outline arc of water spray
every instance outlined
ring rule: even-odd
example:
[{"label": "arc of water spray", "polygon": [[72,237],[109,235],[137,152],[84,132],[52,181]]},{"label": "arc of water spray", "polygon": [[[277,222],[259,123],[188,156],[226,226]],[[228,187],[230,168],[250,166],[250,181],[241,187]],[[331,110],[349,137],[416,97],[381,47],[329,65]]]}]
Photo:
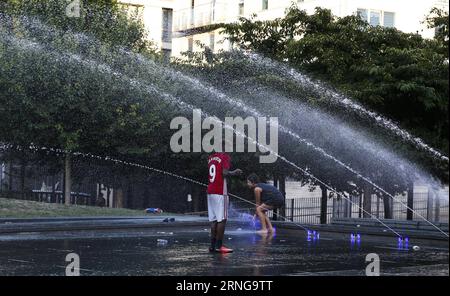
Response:
[{"label": "arc of water spray", "polygon": [[[335,157],[326,152],[323,148],[317,146],[312,143],[301,137],[296,133],[286,127],[281,125],[280,128],[282,132],[286,133],[320,153],[324,156],[332,160],[369,184],[378,189],[392,199],[413,212],[422,219],[428,223],[448,237],[448,235],[433,223],[427,219],[422,215],[404,203],[400,200],[396,198],[392,194],[388,192],[383,188],[378,185],[371,180],[341,161]],[[246,106],[242,101],[236,100],[231,98],[214,87],[210,87],[203,85],[203,83],[196,79],[187,76],[178,71],[176,73],[185,79],[189,81],[198,88],[201,88],[207,91],[211,94],[216,95],[221,99],[225,100],[231,104],[235,104],[241,108],[246,112],[258,117],[263,116],[258,111],[253,108]]]},{"label": "arc of water spray", "polygon": [[343,95],[324,87],[315,82],[308,76],[299,72],[292,68],[290,68],[279,62],[260,56],[259,54],[243,51],[244,54],[252,60],[261,63],[267,67],[274,68],[274,65],[296,81],[311,86],[315,89],[327,94],[329,97],[334,98],[333,101],[345,107],[348,107],[355,111],[367,116],[376,121],[378,125],[383,127],[389,130],[403,139],[408,141],[434,156],[448,163],[449,161],[449,157],[441,153],[424,142],[421,138],[413,136],[408,132],[401,128],[391,120],[375,112],[368,110],[361,105],[344,96]]},{"label": "arc of water spray", "polygon": [[[231,130],[237,135],[245,138],[257,145],[261,148],[270,152],[288,164],[298,169],[318,181],[329,189],[345,199],[347,199],[344,195],[336,191],[329,186],[312,175],[288,160],[284,157],[272,151],[247,135],[241,133],[217,118],[211,116],[203,111],[201,112],[203,116],[212,118],[225,127]],[[120,73],[114,71],[108,66],[104,64],[100,64],[92,60],[84,60],[79,55],[67,54],[67,58],[71,59],[91,68],[107,72],[111,75],[123,79],[132,85],[142,85],[138,80],[132,79]],[[193,111],[195,107],[169,94],[158,91],[155,87],[146,85],[145,88],[148,92],[156,94],[163,97],[170,102]],[[398,236],[400,236],[400,234],[374,216],[368,213],[386,227]],[[150,169],[164,174],[164,171],[137,164],[133,166]],[[51,151],[56,151],[61,153],[68,152],[61,149],[47,149]],[[113,160],[108,157],[104,158],[92,155],[92,157],[100,159]],[[75,155],[90,155],[77,152],[72,154]],[[203,185],[201,182],[195,181],[196,184]],[[122,161],[117,160],[118,163],[127,163]],[[165,173],[169,175],[175,176],[175,174],[169,173]],[[359,207],[359,206],[350,200],[349,201],[353,204]],[[35,45],[36,43],[32,42],[29,44]],[[34,49],[39,49],[35,47],[30,47]],[[18,40],[14,36],[13,39]],[[183,177],[182,179],[189,180]],[[307,228],[302,227],[303,229]]]},{"label": "arc of water spray", "polygon": [[[222,121],[215,119],[225,127],[232,130],[235,134],[245,138],[251,141],[259,147],[270,152],[288,164],[301,171],[315,180],[333,192],[352,203],[375,219],[400,237],[401,235],[374,216],[360,207],[360,206],[353,202],[344,195],[338,192],[325,183],[306,171],[284,157],[262,145],[255,140],[248,136],[239,132]],[[93,60],[86,60],[78,55],[65,53],[67,55],[57,54],[76,61],[96,70],[104,71],[116,77],[123,79],[132,85],[136,85],[143,86],[141,82],[138,80],[130,78],[125,75],[113,70],[107,65],[98,63]],[[169,101],[187,109],[192,110],[196,109],[195,107],[167,93],[159,91],[153,86],[145,85],[146,90],[163,97]],[[43,47],[35,42],[28,41],[29,45],[35,45],[30,48],[37,50]],[[446,233],[432,223],[425,219],[427,221],[441,232],[448,237]],[[208,117],[212,117],[203,111],[202,110],[202,115]],[[19,40],[15,37],[11,37],[16,42]],[[19,39],[23,42],[25,40]],[[38,48],[34,46],[39,45]]]},{"label": "arc of water spray", "polygon": [[[433,223],[401,201],[366,177],[341,161],[335,157],[329,154],[322,148],[317,146],[303,138],[288,128],[281,126],[281,131],[286,133],[322,154],[323,156],[327,157],[379,190],[411,211],[448,237],[448,235]],[[233,99],[213,87],[206,86],[197,79],[189,77],[178,71],[169,70],[172,76],[174,71],[177,76],[189,81],[198,89],[202,89],[207,91],[211,94],[239,107],[255,116],[262,116],[258,111],[246,105],[241,101]],[[273,67],[273,63],[280,67],[284,72],[288,72],[292,78],[303,83],[306,83],[320,89],[322,92],[331,93],[331,97],[336,96],[342,97],[341,95],[330,91],[313,82],[310,78],[297,72],[293,69],[289,69],[284,65],[276,62],[272,60],[268,60],[254,53],[243,52],[252,59],[267,66]],[[389,120],[382,117],[371,111],[366,110],[361,106],[353,102],[347,98],[341,100],[334,100],[340,103],[351,106],[354,110],[358,110],[384,124],[393,130],[400,132],[401,136],[406,136],[409,140],[413,137],[394,124]],[[95,61],[82,59],[79,55],[70,54],[68,55],[80,62],[84,63],[88,62],[88,66],[92,66],[91,63],[98,65],[99,69],[105,70],[113,75],[128,79],[130,84],[134,85],[141,83],[122,74],[114,71],[107,65],[103,64],[99,64]],[[143,59],[140,55],[121,49],[121,53],[138,58],[140,62],[148,63],[148,59]],[[170,101],[174,101],[178,104],[193,110],[194,107],[178,99],[171,98]],[[420,138],[413,138],[424,145],[421,145],[434,153],[440,153],[425,144]],[[152,86],[152,91],[156,91],[160,95],[166,95],[166,93],[161,93]],[[152,65],[157,65],[154,61]],[[40,24],[46,28],[46,25]],[[36,43],[31,44],[36,45]]]},{"label": "arc of water spray", "polygon": [[[313,179],[317,182],[321,184],[331,191],[337,194],[351,203],[355,205],[364,212],[371,216],[370,217],[375,219],[383,225],[392,231],[397,235],[401,237],[401,235],[372,214],[367,211],[359,206],[359,205],[352,201],[343,194],[337,191],[332,188],[327,184],[294,163],[288,160],[284,157],[273,151],[269,149],[255,140],[248,136],[239,132],[232,127],[228,126],[225,122],[218,120],[220,124],[221,123],[227,128],[232,129],[235,134],[245,138],[255,144],[260,148],[267,150],[278,158],[282,160],[286,163],[292,166]],[[343,165],[359,176],[365,179],[364,180],[382,191],[396,201],[395,197],[365,177],[360,174],[355,172],[354,170],[342,163]],[[433,223],[414,211],[414,210],[407,206],[406,207],[430,224],[435,228],[449,238],[449,235],[446,233]],[[400,204],[404,205],[403,203]]]}]

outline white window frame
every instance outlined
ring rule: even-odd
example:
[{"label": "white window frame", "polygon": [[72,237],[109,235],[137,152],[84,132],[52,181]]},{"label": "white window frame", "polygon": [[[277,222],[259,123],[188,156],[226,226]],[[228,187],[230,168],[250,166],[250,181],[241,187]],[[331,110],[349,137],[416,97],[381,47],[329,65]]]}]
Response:
[{"label": "white window frame", "polygon": [[362,19],[367,22],[369,22],[369,20],[370,10],[365,8],[357,8],[356,13],[357,16],[359,16],[358,12],[360,12],[357,10],[364,10],[366,13],[366,17],[365,19],[361,17],[361,19]]},{"label": "white window frame", "polygon": [[[395,28],[396,22],[395,23],[396,19],[396,13],[391,11],[383,11],[382,16],[382,26],[384,27],[391,28]],[[393,23],[392,27],[389,27],[385,26],[385,13],[391,13],[393,16]]]},{"label": "white window frame", "polygon": [[[369,24],[372,26],[381,26],[382,24],[382,19],[383,11],[379,10],[371,10],[370,8],[368,16]],[[371,21],[372,13],[378,13],[378,15],[379,23],[376,25],[372,25]]]}]

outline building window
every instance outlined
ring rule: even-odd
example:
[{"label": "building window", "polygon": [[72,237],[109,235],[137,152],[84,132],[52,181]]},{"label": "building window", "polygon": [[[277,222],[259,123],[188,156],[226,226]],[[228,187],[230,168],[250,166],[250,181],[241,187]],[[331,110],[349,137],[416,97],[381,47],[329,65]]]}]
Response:
[{"label": "building window", "polygon": [[268,9],[268,5],[269,3],[268,2],[270,1],[266,0],[262,0],[262,10],[267,10]]},{"label": "building window", "polygon": [[195,12],[195,8],[194,10],[195,5],[195,1],[193,0],[191,2],[191,23],[190,21],[191,26],[193,26],[195,21],[194,19],[195,15],[194,16]]},{"label": "building window", "polygon": [[[393,12],[388,12],[373,10],[358,8],[356,13],[362,20],[367,21],[370,25],[375,26],[383,25],[385,27],[394,27],[395,25],[395,13]],[[382,20],[381,16],[383,16]]]},{"label": "building window", "polygon": [[162,19],[162,41],[165,42],[171,42],[172,36],[172,28],[173,10],[171,9],[163,8],[162,11],[163,14]]},{"label": "building window", "polygon": [[239,14],[240,16],[244,15],[244,0],[240,0],[238,6],[239,4]]},{"label": "building window", "polygon": [[386,27],[391,27],[391,28],[395,26],[394,17],[395,19],[395,14],[392,12],[384,12],[383,17],[383,26]]},{"label": "building window", "polygon": [[369,20],[370,25],[375,26],[379,26],[381,24],[380,19],[380,12],[378,11],[370,11],[370,22]]},{"label": "building window", "polygon": [[358,16],[363,20],[368,22],[368,10],[366,9],[362,9],[358,8],[357,11],[357,16]]}]

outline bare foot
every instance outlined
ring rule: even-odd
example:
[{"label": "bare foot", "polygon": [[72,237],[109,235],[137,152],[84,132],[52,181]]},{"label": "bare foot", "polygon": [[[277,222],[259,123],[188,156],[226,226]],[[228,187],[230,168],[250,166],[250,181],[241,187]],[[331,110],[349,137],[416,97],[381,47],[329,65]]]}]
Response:
[{"label": "bare foot", "polygon": [[262,229],[255,232],[262,235],[264,235],[268,233],[268,230],[266,229]]}]

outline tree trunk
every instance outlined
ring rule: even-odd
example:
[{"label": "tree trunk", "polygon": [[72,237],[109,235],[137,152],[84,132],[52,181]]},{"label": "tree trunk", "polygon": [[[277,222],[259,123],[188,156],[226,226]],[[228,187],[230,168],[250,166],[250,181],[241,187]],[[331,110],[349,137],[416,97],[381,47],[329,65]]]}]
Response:
[{"label": "tree trunk", "polygon": [[55,176],[52,174],[51,178],[52,192],[50,196],[50,197],[49,201],[47,198],[47,202],[54,203],[56,203],[57,202],[55,180]]},{"label": "tree trunk", "polygon": [[434,221],[437,222],[441,221],[440,220],[440,196],[439,194],[435,194],[435,217]]},{"label": "tree trunk", "polygon": [[[272,176],[274,177],[273,182],[273,186],[279,189],[279,177],[276,175]],[[278,218],[277,209],[274,209],[273,212],[272,220],[276,221]]]},{"label": "tree trunk", "polygon": [[350,204],[349,199],[351,199],[351,196],[347,197],[349,198],[343,200],[344,210],[343,208],[344,212],[343,214],[345,218],[349,218],[349,206]]},{"label": "tree trunk", "polygon": [[280,219],[283,220],[286,215],[285,211],[286,205],[286,183],[285,176],[281,176],[279,183],[280,192],[282,193],[284,199],[283,203],[283,207],[279,209],[276,210],[278,211],[277,214],[284,218]]},{"label": "tree trunk", "polygon": [[194,186],[192,193],[193,193],[192,196],[193,202],[192,200],[194,212],[198,212],[199,211],[200,199],[200,194],[198,188],[197,188]]},{"label": "tree trunk", "polygon": [[126,208],[132,208],[133,206],[133,193],[132,184],[129,177],[128,181],[127,190],[127,194],[125,204]]},{"label": "tree trunk", "polygon": [[25,175],[26,163],[24,158],[22,158],[21,161],[20,173],[21,191],[21,198],[24,199],[25,199]]},{"label": "tree trunk", "polygon": [[377,194],[376,199],[376,213],[375,217],[378,218],[379,218],[380,202],[380,198]]},{"label": "tree trunk", "polygon": [[116,208],[124,208],[124,197],[122,188],[117,188],[119,189],[115,190],[116,198]]},{"label": "tree trunk", "polygon": [[359,196],[359,206],[358,211],[359,209],[359,213],[358,217],[361,218],[362,218],[362,205],[363,193],[360,193]]},{"label": "tree trunk", "polygon": [[433,211],[433,207],[434,193],[431,187],[428,188],[427,205],[427,220],[431,220],[434,218],[432,217]]},{"label": "tree trunk", "polygon": [[407,215],[406,219],[408,220],[412,220],[413,218],[413,185],[414,187],[413,182],[410,182],[409,186],[408,184],[407,197],[407,207],[408,205],[407,211]]},{"label": "tree trunk", "polygon": [[64,163],[65,163],[64,168],[64,198],[66,206],[71,204],[71,188],[72,184],[71,173],[71,164],[70,155],[66,155]]},{"label": "tree trunk", "polygon": [[321,197],[320,216],[320,224],[326,224],[327,222],[327,202],[328,198],[327,193],[327,189],[324,185],[320,185],[321,193]]},{"label": "tree trunk", "polygon": [[371,212],[372,198],[372,194],[373,188],[368,184],[366,184],[364,189],[363,196],[364,194],[363,203],[363,218],[371,218],[372,210]]},{"label": "tree trunk", "polygon": [[9,163],[9,171],[8,169],[9,178],[8,191],[12,191],[13,175],[13,165],[11,160]]},{"label": "tree trunk", "polygon": [[114,206],[111,203],[111,191],[109,186],[107,187],[106,188],[106,207],[111,208]]},{"label": "tree trunk", "polygon": [[[0,167],[0,194],[3,190],[3,180],[4,168],[4,164],[2,163]],[[6,171],[6,168],[5,169]]]},{"label": "tree trunk", "polygon": [[385,195],[382,195],[384,207],[384,218],[387,219],[392,219],[393,217],[393,211],[392,204],[393,204],[392,200],[389,196]]}]

